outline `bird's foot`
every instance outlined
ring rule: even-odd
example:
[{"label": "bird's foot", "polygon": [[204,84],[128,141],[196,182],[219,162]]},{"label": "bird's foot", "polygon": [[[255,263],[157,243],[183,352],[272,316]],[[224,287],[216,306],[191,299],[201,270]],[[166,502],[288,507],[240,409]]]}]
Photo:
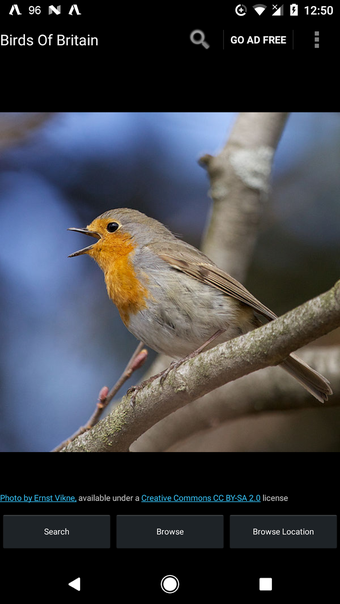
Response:
[{"label": "bird's foot", "polygon": [[158,378],[160,378],[160,383],[162,387],[165,380],[171,371],[176,370],[186,361],[195,357],[206,348],[206,346],[216,339],[220,335],[225,331],[221,329],[216,332],[202,345],[194,351],[183,358],[177,361],[172,361],[168,367],[160,373],[156,374],[145,380],[139,385],[130,387],[126,394],[132,394],[130,402],[130,406],[134,407],[137,393],[153,381]]}]

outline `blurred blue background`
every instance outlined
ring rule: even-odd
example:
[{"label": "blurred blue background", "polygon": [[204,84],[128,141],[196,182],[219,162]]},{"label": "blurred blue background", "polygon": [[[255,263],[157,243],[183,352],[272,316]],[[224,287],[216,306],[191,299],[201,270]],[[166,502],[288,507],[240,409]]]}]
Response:
[{"label": "blurred blue background", "polygon": [[[87,244],[82,236],[67,231],[67,227],[84,227],[103,211],[117,207],[135,208],[162,221],[172,230],[194,245],[199,246],[211,202],[207,194],[209,186],[207,174],[196,162],[203,153],[217,153],[225,142],[236,117],[235,113],[63,113],[50,116],[44,123],[27,133],[23,125],[14,135],[10,127],[0,158],[0,217],[2,244],[0,249],[1,291],[1,362],[0,451],[49,451],[86,422],[94,408],[100,388],[105,385],[112,387],[138,343],[121,322],[118,312],[107,296],[102,272],[88,256],[68,259],[69,254]],[[271,202],[263,223],[246,285],[261,300],[279,314],[332,286],[340,275],[340,207],[339,203],[340,117],[337,113],[298,113],[290,116],[275,157],[272,181]],[[23,115],[1,113],[0,129],[16,123]],[[142,376],[144,368],[127,383],[122,393]]]}]

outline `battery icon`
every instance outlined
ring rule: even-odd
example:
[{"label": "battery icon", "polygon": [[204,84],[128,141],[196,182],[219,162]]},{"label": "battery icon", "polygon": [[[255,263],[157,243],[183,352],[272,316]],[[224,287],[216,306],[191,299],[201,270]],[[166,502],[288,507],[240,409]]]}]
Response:
[{"label": "battery icon", "polygon": [[296,4],[290,4],[290,16],[298,16],[298,5]]}]

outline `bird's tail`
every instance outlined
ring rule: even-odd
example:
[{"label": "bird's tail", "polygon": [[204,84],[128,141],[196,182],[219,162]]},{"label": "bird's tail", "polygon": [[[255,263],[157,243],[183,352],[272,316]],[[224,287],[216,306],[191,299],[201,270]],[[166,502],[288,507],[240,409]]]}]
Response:
[{"label": "bird's tail", "polygon": [[293,354],[291,354],[280,366],[287,371],[291,375],[311,394],[322,403],[328,400],[328,396],[333,394],[329,381],[323,376],[308,365],[302,360]]}]

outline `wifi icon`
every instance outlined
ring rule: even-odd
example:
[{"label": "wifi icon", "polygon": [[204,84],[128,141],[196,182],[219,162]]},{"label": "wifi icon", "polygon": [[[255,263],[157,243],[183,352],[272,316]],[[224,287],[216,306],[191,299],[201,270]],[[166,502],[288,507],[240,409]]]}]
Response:
[{"label": "wifi icon", "polygon": [[253,5],[254,10],[256,11],[259,16],[262,14],[267,7],[266,5],[260,4],[255,4],[257,5]]}]

